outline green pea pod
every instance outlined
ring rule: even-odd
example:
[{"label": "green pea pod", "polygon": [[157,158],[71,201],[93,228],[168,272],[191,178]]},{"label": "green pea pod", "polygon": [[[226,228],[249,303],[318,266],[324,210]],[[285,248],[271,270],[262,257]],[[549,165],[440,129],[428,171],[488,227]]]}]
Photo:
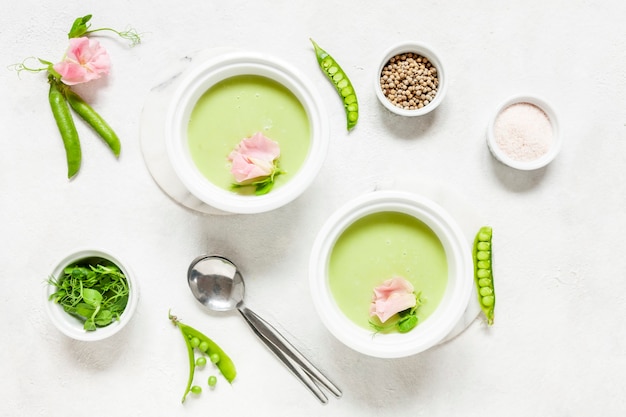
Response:
[{"label": "green pea pod", "polygon": [[487,319],[488,325],[493,325],[494,321],[495,297],[495,292],[492,262],[492,228],[488,226],[482,226],[476,235],[473,248],[474,274],[479,303],[481,308]]},{"label": "green pea pod", "polygon": [[98,134],[108,145],[111,149],[116,157],[120,155],[121,145],[120,140],[116,134],[106,121],[88,104],[77,94],[67,87],[64,91],[68,102],[74,111],[92,127]]},{"label": "green pea pod", "polygon": [[217,355],[218,359],[216,365],[226,380],[230,383],[235,379],[237,372],[234,364],[230,357],[214,342],[209,338],[197,330],[180,322],[176,317],[170,314],[168,318],[180,329],[186,344],[189,360],[189,366],[190,370],[187,385],[181,402],[184,402],[192,387],[196,364],[194,352],[194,347],[191,343],[191,339],[196,338],[201,342],[205,343],[207,347],[205,353],[209,355]]},{"label": "green pea pod", "polygon": [[353,86],[347,75],[336,61],[312,39],[310,39],[314,47],[318,63],[322,70],[333,84],[343,101],[346,113],[347,121],[347,129],[350,130],[356,126],[359,115],[359,110],[357,97]]},{"label": "green pea pod", "polygon": [[50,86],[49,95],[49,101],[53,115],[60,133],[62,137],[66,153],[66,157],[68,170],[68,178],[71,178],[78,173],[80,168],[82,155],[78,133],[74,123],[73,118],[65,97],[54,77],[49,77]]}]

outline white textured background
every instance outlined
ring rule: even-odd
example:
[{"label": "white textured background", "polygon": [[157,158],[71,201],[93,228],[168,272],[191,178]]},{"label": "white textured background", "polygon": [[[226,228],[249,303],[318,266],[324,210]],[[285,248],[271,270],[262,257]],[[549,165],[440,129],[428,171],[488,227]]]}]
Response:
[{"label": "white textured background", "polygon": [[[621,1],[552,0],[342,1],[259,1],[69,0],[61,2],[22,0],[4,6],[0,18],[0,141],[0,278],[0,416],[78,415],[157,416],[209,415],[342,416],[620,416],[626,408],[626,247],[623,234],[626,229],[626,8]],[[480,319],[453,341],[408,359],[379,361],[353,352],[337,343],[317,320],[307,289],[308,255],[317,231],[329,214],[349,198],[373,189],[387,178],[443,181],[469,199],[495,229],[497,303],[496,326],[488,329]],[[193,51],[217,46],[230,46],[266,52],[296,65],[323,94],[331,122],[332,144],[321,176],[301,198],[276,212],[262,215],[220,217],[199,215],[173,203],[155,184],[144,165],[139,144],[140,114],[159,69]],[[17,74],[6,67],[32,55],[54,61],[60,59],[67,45],[66,33],[74,18],[92,12],[94,26],[134,27],[145,34],[143,44],[131,49],[112,38],[102,40],[114,61],[110,77],[81,87],[81,93],[116,129],[124,144],[121,159],[116,162],[98,138],[80,124],[84,163],[77,179],[67,182],[64,151],[48,107],[44,74]],[[131,325],[108,341],[91,344],[72,341],[53,328],[43,311],[42,284],[56,262],[75,247],[105,246],[127,260],[141,282],[140,304]],[[221,252],[242,266],[248,289],[247,305],[276,325],[343,388],[345,396],[322,407],[274,358],[237,315],[215,316],[199,309],[184,280],[188,263],[204,252]],[[494,161],[485,145],[485,126],[498,103],[516,93],[538,94],[553,104],[559,116],[565,142],[561,154],[547,169],[528,173],[513,171]],[[425,41],[440,52],[451,80],[446,99],[433,115],[411,120],[394,117],[377,102],[373,88],[379,58],[390,45],[407,40]],[[180,399],[187,377],[186,351],[180,335],[166,319],[169,307],[185,322],[207,333],[233,356],[240,372],[236,383],[180,405]],[[318,67],[308,37],[312,37],[341,63],[358,90],[362,116],[356,129],[347,135],[342,105]]]}]

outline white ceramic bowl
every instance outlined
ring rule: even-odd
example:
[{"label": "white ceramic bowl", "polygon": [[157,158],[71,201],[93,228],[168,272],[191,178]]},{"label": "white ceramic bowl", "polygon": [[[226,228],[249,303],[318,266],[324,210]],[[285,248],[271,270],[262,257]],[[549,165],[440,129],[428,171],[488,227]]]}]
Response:
[{"label": "white ceramic bowl", "polygon": [[[329,126],[320,97],[309,82],[294,68],[285,62],[273,57],[258,53],[244,51],[232,50],[211,57],[186,74],[174,96],[166,116],[166,150],[175,172],[178,177],[191,194],[208,205],[226,213],[257,213],[269,211],[280,207],[292,201],[307,189],[318,173],[326,156],[329,140]],[[283,185],[264,195],[240,195],[214,185],[198,170],[191,156],[188,145],[187,130],[190,115],[199,98],[210,88],[218,82],[239,75],[257,75],[271,79],[281,84],[292,92],[302,104],[309,118],[311,134],[309,151],[300,169]]]},{"label": "white ceramic bowl", "polygon": [[[473,286],[473,263],[468,241],[454,219],[442,208],[431,200],[415,194],[401,191],[377,191],[359,197],[347,203],[333,214],[324,225],[315,240],[311,255],[309,269],[310,289],[315,307],[322,322],[337,339],[354,350],[370,356],[382,358],[393,358],[409,356],[428,349],[442,341],[452,330],[459,321],[468,305]],[[395,332],[374,334],[373,329],[365,329],[347,318],[336,303],[329,287],[328,267],[333,248],[338,239],[347,228],[356,221],[368,215],[381,212],[398,212],[411,215],[427,225],[440,240],[445,251],[448,264],[448,282],[442,299],[433,313],[412,330],[403,334]]]},{"label": "white ceramic bowl", "polygon": [[[432,111],[440,105],[445,96],[447,88],[447,82],[445,70],[441,60],[436,52],[430,47],[422,43],[416,42],[404,42],[390,48],[383,54],[383,58],[379,64],[375,80],[375,89],[377,97],[383,106],[393,113],[403,116],[419,116],[424,115]],[[438,79],[438,91],[434,98],[430,103],[419,109],[412,110],[404,109],[394,105],[384,94],[380,84],[382,70],[386,66],[390,59],[397,55],[411,52],[426,57],[433,65],[437,69]]]},{"label": "white ceramic bowl", "polygon": [[[498,108],[489,122],[487,130],[487,143],[490,150],[494,157],[504,164],[519,170],[535,170],[543,167],[550,163],[557,155],[561,149],[562,140],[560,135],[558,122],[556,114],[552,107],[544,100],[538,97],[527,95],[519,95],[510,98],[503,102]],[[497,143],[494,127],[499,116],[508,107],[520,103],[525,103],[533,105],[542,110],[548,118],[552,128],[552,142],[547,152],[541,156],[530,160],[523,160],[515,159],[504,151]]]},{"label": "white ceramic bowl", "polygon": [[50,296],[56,291],[56,287],[47,283],[44,290],[44,303],[46,311],[52,322],[62,333],[74,339],[84,341],[96,341],[105,339],[117,333],[127,325],[134,313],[138,302],[139,292],[137,281],[129,267],[117,257],[106,251],[95,249],[85,249],[76,251],[65,257],[57,264],[51,273],[51,277],[58,278],[63,275],[64,268],[73,264],[90,259],[103,259],[109,261],[118,266],[127,279],[129,287],[129,297],[127,305],[119,320],[113,321],[110,325],[103,327],[99,327],[94,331],[86,331],[83,327],[83,323],[76,318],[65,312],[61,306],[53,301],[49,300]]}]

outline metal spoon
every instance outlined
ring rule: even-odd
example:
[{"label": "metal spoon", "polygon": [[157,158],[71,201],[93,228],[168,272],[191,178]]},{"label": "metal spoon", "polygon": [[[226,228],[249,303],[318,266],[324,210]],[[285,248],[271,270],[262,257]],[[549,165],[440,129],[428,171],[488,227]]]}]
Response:
[{"label": "metal spoon", "polygon": [[241,274],[234,263],[224,257],[212,255],[205,255],[197,258],[192,262],[188,270],[188,283],[193,294],[200,303],[209,309],[215,311],[225,311],[238,310],[255,333],[267,346],[287,367],[293,374],[299,378],[322,403],[327,403],[328,399],[317,384],[318,382],[338,398],[342,395],[341,391],[311,363],[272,326],[244,305],[245,285]]}]

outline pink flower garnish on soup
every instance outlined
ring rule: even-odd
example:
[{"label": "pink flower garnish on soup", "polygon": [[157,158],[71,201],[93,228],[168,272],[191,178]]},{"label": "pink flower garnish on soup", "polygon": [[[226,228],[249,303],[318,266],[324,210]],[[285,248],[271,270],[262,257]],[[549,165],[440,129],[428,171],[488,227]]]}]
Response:
[{"label": "pink flower garnish on soup", "polygon": [[101,46],[98,41],[84,37],[69,39],[69,47],[63,60],[53,66],[54,70],[60,74],[62,82],[68,85],[73,85],[82,83],[97,79],[104,75],[108,75],[110,68],[110,58],[105,48]]},{"label": "pink flower garnish on soup", "polygon": [[417,304],[416,296],[414,292],[414,288],[412,284],[404,278],[400,277],[394,277],[385,281],[380,285],[374,288],[374,292],[370,308],[370,316],[377,316],[383,324],[392,316],[400,312],[413,307]]},{"label": "pink flower garnish on soup", "polygon": [[234,176],[237,183],[242,183],[259,178],[272,176],[276,170],[275,160],[280,156],[280,149],[278,143],[264,136],[262,133],[258,132],[251,137],[243,139],[229,155],[228,159],[232,162],[231,171]]}]

